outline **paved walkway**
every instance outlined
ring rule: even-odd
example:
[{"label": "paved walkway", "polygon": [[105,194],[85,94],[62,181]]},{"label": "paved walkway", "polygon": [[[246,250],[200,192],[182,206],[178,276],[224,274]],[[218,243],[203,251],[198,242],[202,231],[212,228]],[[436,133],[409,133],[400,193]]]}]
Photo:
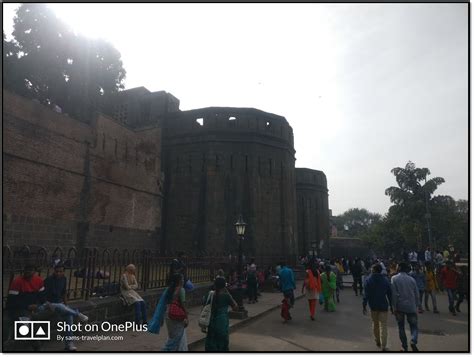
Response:
[{"label": "paved walkway", "polygon": [[[105,333],[99,332],[88,335],[123,336],[123,340],[119,341],[77,341],[75,344],[79,351],[95,352],[112,351],[159,351],[164,345],[167,339],[167,333],[166,326],[165,325],[159,335],[152,334],[147,332],[127,332]],[[245,304],[248,314],[248,318],[243,320],[231,319],[230,324],[231,331],[252,322],[257,318],[261,317],[279,308],[282,298],[282,293],[269,293],[263,292],[257,304]],[[188,309],[190,322],[187,331],[188,346],[191,348],[198,345],[205,340],[205,334],[202,333],[197,321],[201,310],[201,306],[197,306]],[[43,344],[42,351],[61,351],[64,347],[63,342],[53,341]],[[296,297],[300,297],[302,282],[298,281],[295,293]],[[52,340],[56,339],[56,335],[52,334]]]},{"label": "paved walkway", "polygon": [[[293,320],[284,325],[278,312],[282,297],[281,293],[263,293],[257,304],[245,304],[249,317],[244,320],[230,319],[231,330],[230,343],[230,351],[338,351],[342,352],[361,351],[378,351],[372,339],[370,317],[362,315],[362,304],[361,297],[356,297],[351,289],[344,289],[341,293],[341,303],[337,305],[337,311],[333,313],[324,313],[318,303],[316,321],[309,320],[307,302],[300,294],[302,282],[298,282],[296,292],[298,299],[292,312]],[[442,293],[437,295],[438,304],[441,314],[436,315],[431,312],[419,315],[419,347],[421,351],[467,351],[469,342],[467,305],[464,303],[461,308],[464,312],[455,317],[450,315],[447,309],[447,295]],[[89,333],[88,336],[120,336],[121,340],[114,341],[108,340],[96,341],[92,340],[74,342],[79,351],[90,352],[138,351],[159,352],[167,340],[167,333],[165,325],[159,335],[143,332],[103,332]],[[187,329],[188,345],[191,351],[203,351],[205,335],[196,323],[202,307],[198,306],[189,309],[190,323]],[[393,351],[398,351],[400,347],[395,319],[389,314],[388,324],[389,348]],[[57,335],[53,334],[51,341],[43,345],[42,351],[62,351],[64,343],[55,341]],[[83,336],[76,332],[75,336]],[[407,337],[409,332],[407,326]]]},{"label": "paved walkway", "polygon": [[[295,352],[299,351],[376,352],[381,350],[376,347],[372,335],[370,314],[362,315],[362,297],[356,297],[352,289],[344,289],[341,293],[341,303],[337,304],[336,311],[331,313],[325,312],[318,303],[315,321],[309,320],[309,311],[306,299],[301,299],[297,301],[292,312],[293,319],[287,323],[283,324],[278,311],[273,311],[230,334],[230,351],[259,352],[268,351]],[[418,348],[424,352],[430,351],[467,352],[469,347],[469,320],[468,307],[465,302],[461,306],[462,312],[456,316],[452,316],[448,311],[448,301],[446,293],[437,294],[438,307],[441,313],[437,314],[426,312],[418,315],[418,323],[419,331]],[[394,316],[388,314],[388,347],[391,351],[398,352],[401,347],[398,335],[398,328]],[[204,344],[193,346],[192,351],[204,351]],[[406,331],[409,340],[410,332],[407,324]]]}]

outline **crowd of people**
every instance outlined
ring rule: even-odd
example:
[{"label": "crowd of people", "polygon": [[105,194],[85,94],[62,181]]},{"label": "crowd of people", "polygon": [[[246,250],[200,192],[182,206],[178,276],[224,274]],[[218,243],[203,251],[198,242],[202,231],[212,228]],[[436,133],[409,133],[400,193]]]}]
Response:
[{"label": "crowd of people", "polygon": [[[365,259],[340,257],[329,260],[322,260],[312,256],[306,256],[300,257],[300,264],[306,269],[306,277],[303,285],[302,294],[305,290],[310,309],[310,318],[314,320],[315,301],[318,297],[325,310],[329,312],[335,311],[334,298],[339,302],[339,290],[343,288],[342,281],[343,274],[352,275],[353,280],[352,287],[356,296],[362,296],[363,313],[367,314],[367,304],[370,308],[374,338],[377,346],[387,352],[387,322],[389,309],[395,317],[399,331],[399,336],[403,351],[408,351],[408,343],[405,331],[405,319],[409,326],[411,334],[410,348],[414,351],[418,351],[418,329],[417,324],[418,314],[431,311],[435,314],[439,314],[436,297],[436,293],[446,292],[448,299],[448,310],[454,316],[458,313],[469,292],[469,271],[467,265],[455,265],[460,262],[460,253],[448,248],[443,251],[431,252],[430,246],[423,251],[412,251],[404,253],[399,259],[391,258],[387,259],[366,257]],[[288,319],[288,314],[284,312],[286,308],[283,302],[282,309],[282,318]]]},{"label": "crowd of people", "polygon": [[[448,298],[448,310],[454,316],[461,311],[460,307],[469,292],[469,272],[466,265],[462,265],[458,268],[452,258],[459,262],[459,257],[451,254],[446,250],[444,255],[437,251],[436,255],[432,255],[429,246],[422,255],[415,251],[411,251],[397,263],[394,259],[376,259],[375,261],[356,259],[350,270],[354,279],[353,287],[356,294],[363,293],[363,314],[367,312],[367,304],[370,307],[374,338],[377,346],[387,351],[387,327],[388,309],[395,316],[397,323],[402,347],[401,351],[408,351],[408,343],[405,331],[405,319],[409,325],[411,337],[410,346],[413,351],[418,351],[418,315],[430,310],[429,302],[431,298],[432,312],[439,315],[436,297],[437,292],[446,291]],[[363,287],[359,287],[359,281],[363,281]],[[365,267],[371,265],[370,273]]]},{"label": "crowd of people", "polygon": [[[362,310],[364,314],[370,309],[374,339],[377,346],[383,351],[387,351],[387,322],[389,309],[393,314],[398,326],[402,351],[408,351],[409,345],[413,351],[418,351],[418,315],[428,311],[439,314],[436,298],[436,292],[446,291],[449,302],[448,310],[455,316],[469,292],[469,275],[467,266],[463,265],[457,268],[452,254],[442,254],[442,260],[437,253],[432,255],[429,247],[417,262],[412,259],[413,255],[407,254],[405,259],[360,258],[348,259],[344,257],[327,260],[319,259],[314,256],[300,257],[300,261],[305,271],[305,277],[301,290],[308,302],[309,318],[314,322],[318,301],[326,312],[335,312],[337,303],[341,303],[339,292],[343,287],[342,278],[344,274],[351,274],[353,278],[353,288],[355,295],[362,297]],[[206,338],[206,351],[229,351],[229,323],[228,312],[229,308],[237,309],[237,305],[230,290],[236,279],[235,272],[230,272],[227,282],[222,270],[216,278],[213,290],[218,297],[213,299],[211,319]],[[292,319],[291,310],[295,304],[294,292],[296,288],[295,273],[284,261],[277,263],[275,268],[269,267],[264,275],[266,280],[276,275],[279,289],[283,295],[280,314],[285,324]],[[245,289],[250,303],[258,302],[256,292],[261,280],[257,276],[257,268],[253,259],[244,267]],[[409,325],[411,337],[409,344],[405,331],[405,320]]]},{"label": "crowd of people", "polygon": [[[399,260],[375,258],[336,258],[325,261],[314,256],[299,257],[305,273],[301,291],[308,302],[309,318],[314,322],[318,301],[326,312],[336,312],[336,304],[340,302],[340,292],[343,288],[343,275],[351,274],[353,278],[353,289],[356,296],[362,295],[362,311],[365,315],[369,306],[375,343],[383,351],[387,351],[387,322],[389,309],[397,321],[402,351],[408,351],[408,342],[405,330],[405,319],[409,326],[411,335],[410,346],[413,351],[418,351],[418,315],[429,311],[439,314],[436,292],[445,291],[448,297],[450,314],[455,315],[461,311],[461,305],[469,295],[469,272],[466,265],[456,266],[453,254],[437,252],[433,255],[428,247],[422,255],[413,250]],[[294,307],[296,283],[294,271],[283,261],[265,271],[257,268],[254,258],[242,267],[243,273],[239,280],[236,271],[232,270],[226,274],[221,268],[203,301],[204,306],[208,305],[210,314],[203,330],[206,334],[205,351],[229,351],[229,309],[237,310],[236,293],[237,289],[243,290],[249,304],[258,303],[261,285],[275,278],[276,284],[283,295],[280,314],[285,324],[292,319],[290,311]],[[148,321],[145,301],[137,291],[136,267],[131,264],[126,267],[120,279],[121,297],[125,305],[134,307],[135,324],[152,333],[159,333],[162,326],[166,323],[168,338],[162,351],[188,351],[186,329],[189,323],[185,294],[194,288],[188,277],[184,253],[180,253],[171,262],[167,287],[154,308],[153,317]],[[22,274],[14,279],[10,287],[6,306],[12,320],[24,320],[33,314],[44,318],[44,314],[54,315],[71,325],[75,319],[86,322],[88,317],[67,305],[67,284],[63,266],[60,261],[55,261],[53,273],[44,280],[36,274],[33,266],[27,265]],[[71,340],[65,339],[65,350],[70,351],[77,350]],[[70,328],[67,336],[73,336]]]},{"label": "crowd of people", "polygon": [[[238,306],[234,297],[237,289],[242,289],[247,297],[249,304],[258,303],[259,287],[262,282],[263,272],[258,269],[253,258],[244,267],[240,280],[235,270],[229,270],[227,277],[223,269],[219,269],[209,292],[203,299],[204,305],[210,305],[210,312],[208,324],[201,330],[206,333],[205,346],[205,351],[229,351],[229,309],[237,310]],[[168,339],[161,351],[188,351],[186,328],[189,322],[187,312],[185,308],[186,292],[191,291],[193,286],[187,286],[187,268],[183,261],[184,253],[181,252],[171,263],[169,285],[161,296],[152,318],[148,324],[148,331],[152,333],[159,333],[162,325],[166,322],[168,333]]]}]

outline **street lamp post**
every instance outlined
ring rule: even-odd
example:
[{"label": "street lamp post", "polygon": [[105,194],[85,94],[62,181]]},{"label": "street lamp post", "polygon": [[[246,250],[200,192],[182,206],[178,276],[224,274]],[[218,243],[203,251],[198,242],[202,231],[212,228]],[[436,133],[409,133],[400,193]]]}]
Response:
[{"label": "street lamp post", "polygon": [[234,225],[236,229],[237,234],[239,238],[239,242],[238,265],[237,269],[238,277],[238,282],[237,289],[235,295],[236,301],[238,305],[238,311],[232,311],[229,313],[229,317],[242,319],[247,318],[248,314],[247,310],[244,308],[243,303],[242,275],[242,242],[244,239],[245,229],[247,224],[243,220],[242,215],[240,215],[238,221]]},{"label": "street lamp post", "polygon": [[242,266],[242,240],[243,242],[245,232],[246,224],[243,220],[242,215],[240,215],[238,221],[234,224],[236,229],[237,234],[239,237],[239,245],[238,266],[238,280],[240,284],[241,282]]}]

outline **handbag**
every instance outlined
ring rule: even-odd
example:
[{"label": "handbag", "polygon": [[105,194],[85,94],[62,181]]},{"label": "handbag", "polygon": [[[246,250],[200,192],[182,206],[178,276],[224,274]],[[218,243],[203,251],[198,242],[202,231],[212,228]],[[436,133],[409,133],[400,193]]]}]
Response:
[{"label": "handbag", "polygon": [[169,309],[168,316],[171,320],[182,321],[186,319],[187,315],[179,300],[179,296],[171,302]]},{"label": "handbag", "polygon": [[215,292],[216,291],[211,291],[209,294],[206,304],[203,308],[201,312],[198,320],[198,324],[201,328],[201,329],[204,333],[208,327],[209,326],[212,312],[212,307],[213,299]]}]

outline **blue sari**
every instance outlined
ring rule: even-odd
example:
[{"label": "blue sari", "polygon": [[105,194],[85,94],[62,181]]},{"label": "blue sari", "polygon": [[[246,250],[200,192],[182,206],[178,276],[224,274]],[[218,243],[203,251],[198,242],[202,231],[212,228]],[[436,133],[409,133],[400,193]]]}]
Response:
[{"label": "blue sari", "polygon": [[167,304],[166,297],[168,292],[168,288],[167,287],[161,296],[161,297],[155,309],[154,315],[150,321],[148,321],[148,332],[156,334],[159,334],[162,324],[163,326],[166,310]]},{"label": "blue sari", "polygon": [[187,340],[184,324],[182,321],[174,321],[166,317],[167,306],[169,302],[167,298],[169,287],[163,293],[155,310],[153,317],[148,323],[148,332],[156,334],[159,334],[161,328],[166,318],[166,323],[169,337],[165,345],[162,349],[162,351],[188,351]]}]

